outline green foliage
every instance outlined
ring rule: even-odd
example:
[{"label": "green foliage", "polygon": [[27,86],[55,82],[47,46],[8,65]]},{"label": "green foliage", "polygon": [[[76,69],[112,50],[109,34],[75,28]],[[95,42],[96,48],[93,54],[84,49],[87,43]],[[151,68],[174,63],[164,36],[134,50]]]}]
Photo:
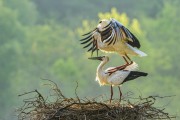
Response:
[{"label": "green foliage", "polygon": [[[169,113],[179,113],[180,108],[177,107],[180,97],[178,92],[180,64],[178,64],[179,60],[179,47],[178,40],[180,36],[178,33],[180,30],[178,25],[180,20],[179,8],[180,2],[177,0],[172,1],[164,0],[156,0],[148,1],[140,0],[134,1],[130,0],[122,1],[108,1],[104,2],[94,0],[90,1],[86,0],[76,0],[70,2],[66,0],[56,0],[52,1],[46,0],[36,0],[32,1],[28,0],[0,0],[0,63],[1,67],[0,72],[0,97],[1,95],[0,106],[3,111],[0,114],[0,119],[14,119],[7,113],[14,110],[11,106],[15,107],[21,104],[17,95],[33,89],[40,89],[41,91],[43,81],[39,78],[45,78],[50,79],[57,83],[68,96],[73,96],[77,80],[79,84],[78,93],[81,96],[88,96],[86,97],[97,96],[103,94],[109,94],[109,87],[99,87],[98,83],[94,81],[96,68],[99,62],[95,61],[91,61],[86,59],[91,55],[84,50],[83,49],[78,40],[81,39],[81,35],[91,30],[96,27],[98,20],[106,18],[115,18],[121,22],[135,34],[140,41],[142,46],[140,50],[145,52],[149,55],[143,58],[135,57],[131,58],[139,64],[141,70],[149,73],[148,77],[122,85],[123,93],[131,90],[135,92],[137,96],[141,93],[145,96],[150,95],[178,95],[173,99],[169,99],[171,105],[167,106]],[[111,59],[108,66],[116,66],[122,64],[122,59],[116,54],[109,54]],[[164,101],[158,104],[162,105],[167,104],[168,101]],[[100,55],[105,55],[101,51]],[[47,91],[42,91],[46,94],[47,94]]]},{"label": "green foliage", "polygon": [[25,0],[21,1],[17,0],[4,0],[4,5],[11,9],[12,10],[17,14],[18,20],[20,22],[22,23],[20,24],[28,25],[32,25],[36,22],[37,18],[37,13],[36,8],[34,4],[35,3],[30,2],[30,0]]}]

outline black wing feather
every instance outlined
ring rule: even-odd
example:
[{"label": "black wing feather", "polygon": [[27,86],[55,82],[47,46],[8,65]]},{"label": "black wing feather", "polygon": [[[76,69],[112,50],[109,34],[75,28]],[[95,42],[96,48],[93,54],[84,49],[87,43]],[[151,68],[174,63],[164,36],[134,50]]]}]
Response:
[{"label": "black wing feather", "polygon": [[111,27],[112,21],[110,21],[110,23],[103,28],[108,28],[110,25]]},{"label": "black wing feather", "polygon": [[80,44],[85,44],[91,41],[92,37],[83,42]]},{"label": "black wing feather", "polygon": [[133,33],[132,33],[126,28],[125,28],[131,36],[130,38],[134,41],[133,42],[129,41],[128,40],[128,44],[129,44],[134,47],[140,48],[141,46],[139,40],[135,37]]},{"label": "black wing feather", "polygon": [[84,48],[86,48],[90,46],[93,42],[90,42],[90,43],[83,47]]},{"label": "black wing feather", "polygon": [[147,76],[148,74],[148,73],[136,71],[130,71],[129,75],[127,76],[123,82],[123,83],[128,81],[133,80],[139,77],[143,76]]},{"label": "black wing feather", "polygon": [[91,34],[98,29],[96,27],[95,29],[87,33],[82,35],[83,36],[85,36]]},{"label": "black wing feather", "polygon": [[80,40],[81,41],[83,41],[90,38],[91,37],[93,36],[91,35],[88,36]]}]

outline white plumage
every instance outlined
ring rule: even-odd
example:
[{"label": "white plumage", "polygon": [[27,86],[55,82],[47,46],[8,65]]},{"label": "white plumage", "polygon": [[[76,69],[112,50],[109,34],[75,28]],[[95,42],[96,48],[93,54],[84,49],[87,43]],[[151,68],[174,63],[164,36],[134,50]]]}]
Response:
[{"label": "white plumage", "polygon": [[105,20],[101,20],[100,22],[94,30],[84,35],[88,35],[87,37],[81,40],[82,41],[84,41],[80,44],[85,44],[87,45],[83,47],[85,48],[88,47],[92,45],[92,47],[87,51],[91,51],[93,55],[94,50],[95,51],[97,51],[97,55],[99,49],[104,52],[116,52],[123,57],[127,64],[127,65],[131,64],[126,60],[128,59],[132,63],[131,59],[127,56],[129,54],[142,57],[145,56],[147,56],[147,54],[137,49],[138,48],[140,48],[140,44],[137,38],[124,26],[121,23],[114,19],[109,19],[111,20],[103,19]]},{"label": "white plumage", "polygon": [[96,81],[98,81],[100,85],[100,86],[105,85],[111,85],[113,86],[122,84],[125,79],[129,75],[130,71],[134,71],[138,70],[138,64],[137,64],[134,62],[130,65],[126,67],[122,70],[118,70],[112,73],[113,74],[109,73],[110,70],[115,68],[116,67],[111,67],[106,69],[105,71],[104,68],[103,68],[105,64],[109,61],[109,58],[107,56],[103,56],[105,57],[102,57],[102,61],[97,68],[96,75]]},{"label": "white plumage", "polygon": [[121,93],[119,85],[123,84],[123,83],[141,76],[147,76],[147,73],[137,71],[138,67],[138,65],[134,62],[131,64],[127,66],[126,66],[120,70],[117,70],[112,73],[108,72],[112,69],[114,69],[114,67],[107,68],[105,71],[104,68],[103,68],[105,64],[109,61],[109,57],[105,56],[101,57],[92,57],[88,59],[101,60],[101,62],[97,68],[96,75],[96,80],[99,82],[100,86],[105,85],[111,85],[111,96],[110,103],[111,101],[113,92],[112,90],[112,86],[118,86],[119,88],[120,96],[120,100],[121,98],[122,93]]}]

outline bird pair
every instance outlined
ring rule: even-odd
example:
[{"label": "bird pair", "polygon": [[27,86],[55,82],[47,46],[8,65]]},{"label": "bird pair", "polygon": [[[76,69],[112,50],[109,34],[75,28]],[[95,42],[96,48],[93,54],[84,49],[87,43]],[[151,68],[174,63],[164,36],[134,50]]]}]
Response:
[{"label": "bird pair", "polygon": [[120,95],[120,101],[121,99],[122,93],[120,89],[120,85],[123,84],[123,83],[141,76],[147,76],[147,73],[137,71],[138,65],[129,58],[127,54],[129,54],[139,56],[147,56],[145,53],[135,48],[140,48],[140,44],[137,38],[125,27],[119,22],[117,20],[113,19],[105,19],[100,21],[96,28],[90,32],[83,35],[83,36],[87,36],[85,38],[81,39],[82,43],[80,44],[85,44],[84,48],[90,47],[87,52],[91,51],[91,56],[93,55],[94,51],[97,51],[97,56],[98,56],[98,50],[100,50],[104,52],[108,52],[113,53],[111,52],[116,52],[123,57],[123,58],[126,63],[123,65],[115,67],[112,67],[105,70],[103,68],[105,64],[109,61],[109,57],[105,56],[99,57],[94,57],[88,58],[90,59],[97,60],[101,60],[101,62],[97,68],[96,76],[96,80],[98,81],[100,85],[107,85],[107,84],[111,85],[111,94],[110,103],[113,95],[113,91],[112,86],[117,85],[119,89]]}]

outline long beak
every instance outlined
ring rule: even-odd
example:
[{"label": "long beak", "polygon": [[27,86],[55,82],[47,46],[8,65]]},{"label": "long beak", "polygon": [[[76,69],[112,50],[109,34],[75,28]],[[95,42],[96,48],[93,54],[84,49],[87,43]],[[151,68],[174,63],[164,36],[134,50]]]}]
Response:
[{"label": "long beak", "polygon": [[91,57],[87,59],[95,60],[99,60],[102,61],[102,58],[104,57]]}]

